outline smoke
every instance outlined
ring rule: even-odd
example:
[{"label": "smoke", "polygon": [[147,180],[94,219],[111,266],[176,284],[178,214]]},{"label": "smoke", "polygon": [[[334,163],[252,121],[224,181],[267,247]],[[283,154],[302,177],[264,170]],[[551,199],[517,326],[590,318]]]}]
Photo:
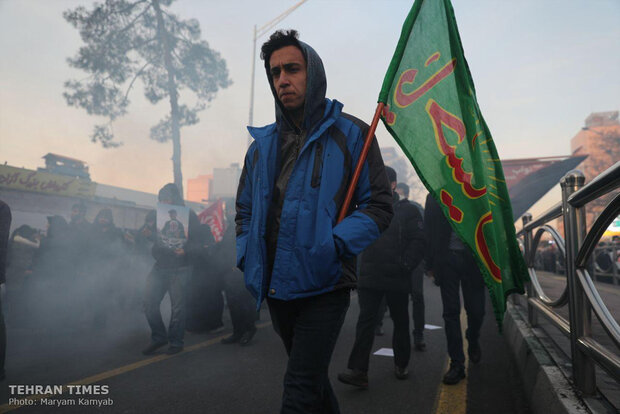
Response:
[{"label": "smoke", "polygon": [[[8,367],[13,355],[22,361],[25,357],[29,366],[41,368],[56,360],[74,361],[79,365],[81,358],[97,359],[121,349],[131,349],[138,355],[142,346],[148,343],[150,331],[142,309],[145,281],[153,265],[149,242],[136,231],[122,231],[109,222],[107,226],[84,224],[80,226],[61,224],[65,219],[55,218],[37,248],[37,232],[21,235],[21,230],[12,236],[7,273],[6,293],[3,299],[8,337]],[[170,314],[166,299],[164,313]]]}]

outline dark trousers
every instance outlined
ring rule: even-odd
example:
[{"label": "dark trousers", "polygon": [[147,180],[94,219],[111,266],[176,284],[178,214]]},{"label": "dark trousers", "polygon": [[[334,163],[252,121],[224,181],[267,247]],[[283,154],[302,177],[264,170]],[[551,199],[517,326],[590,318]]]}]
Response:
[{"label": "dark trousers", "polygon": [[255,302],[251,295],[245,286],[243,272],[236,270],[224,276],[224,291],[231,317],[233,328],[233,335],[241,335],[247,331],[255,329],[255,324],[257,314]]},{"label": "dark trousers", "polygon": [[378,318],[377,326],[381,327],[383,326],[383,322],[387,308],[387,303],[385,297],[384,297],[381,302],[378,312],[379,313]]},{"label": "dark trousers", "polygon": [[330,360],[350,302],[350,290],[340,289],[332,292],[307,298],[285,301],[267,298],[267,300],[274,329],[282,339],[289,358],[284,379],[284,388],[281,413],[321,413],[325,414],[340,413],[339,406],[329,380],[328,371]]},{"label": "dark trousers", "polygon": [[461,331],[460,318],[461,306],[460,302],[459,285],[462,290],[465,308],[467,315],[467,324],[466,337],[469,344],[477,343],[485,311],[485,289],[482,276],[476,267],[466,271],[464,255],[470,253],[462,251],[449,251],[446,258],[447,263],[440,276],[440,288],[443,305],[443,315],[449,355],[453,364],[463,365],[465,360],[463,349],[463,341]]},{"label": "dark trousers", "polygon": [[[190,274],[190,268],[166,269],[160,269],[154,268],[147,278],[144,305],[146,317],[152,332],[151,338],[153,343],[169,342],[171,346],[183,346],[186,317],[186,293],[188,281]],[[167,334],[162,318],[160,307],[162,301],[167,291],[169,295],[171,303],[171,317]]]},{"label": "dark trousers", "polygon": [[222,316],[223,317],[224,302],[222,294],[223,284],[219,275],[215,273],[208,272],[203,264],[198,268],[195,267],[189,281],[187,313],[186,329],[191,332],[206,332],[223,326]]},{"label": "dark trousers", "polygon": [[2,303],[0,301],[0,380],[4,378],[5,374],[5,369],[6,347],[6,329],[2,307]]},{"label": "dark trousers", "polygon": [[424,271],[423,266],[425,265],[421,264],[413,271],[411,279],[412,283],[411,282],[412,291],[411,289],[412,309],[413,323],[414,327],[413,331],[414,343],[423,342],[423,334],[425,322],[425,308],[423,288]]},{"label": "dark trousers", "polygon": [[400,292],[396,291],[386,291],[370,289],[359,289],[358,294],[360,312],[356,328],[356,335],[355,342],[348,361],[348,368],[368,372],[369,360],[375,335],[375,327],[380,316],[379,311],[384,296],[394,324],[392,343],[396,365],[400,367],[408,366],[410,355],[410,348],[408,302],[409,295],[407,291]]}]

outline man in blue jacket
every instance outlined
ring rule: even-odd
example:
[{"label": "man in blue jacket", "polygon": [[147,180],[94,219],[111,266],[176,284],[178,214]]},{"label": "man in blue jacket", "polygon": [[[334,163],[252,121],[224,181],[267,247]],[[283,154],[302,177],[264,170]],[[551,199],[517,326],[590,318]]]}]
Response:
[{"label": "man in blue jacket", "polygon": [[356,188],[352,206],[345,219],[337,225],[337,216],[362,149],[368,126],[356,118],[342,112],[342,103],[325,98],[326,78],[321,59],[311,47],[297,39],[297,31],[276,31],[262,47],[261,54],[275,101],[276,123],[260,128],[248,127],[255,140],[248,150],[237,194],[237,265],[244,273],[246,285],[257,301],[257,308],[266,298],[275,330],[281,336],[289,357],[284,383],[282,413],[305,413],[309,412],[338,413],[339,408],[328,378],[329,362],[350,301],[350,290],[356,286],[355,257],[376,239],[389,224],[392,216],[392,196],[377,142],[373,142]]}]

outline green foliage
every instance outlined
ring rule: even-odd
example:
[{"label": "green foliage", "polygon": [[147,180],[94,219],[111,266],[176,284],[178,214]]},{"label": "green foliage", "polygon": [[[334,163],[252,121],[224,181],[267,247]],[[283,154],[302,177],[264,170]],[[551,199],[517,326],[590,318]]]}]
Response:
[{"label": "green foliage", "polygon": [[[198,115],[215,96],[219,89],[228,87],[231,83],[225,61],[218,52],[211,49],[206,41],[200,39],[201,33],[198,21],[194,19],[183,20],[166,9],[174,0],[106,0],[102,3],[95,3],[91,11],[82,6],[64,12],[64,18],[78,30],[84,44],[73,58],[68,59],[69,65],[87,72],[89,76],[84,80],[70,80],[66,82],[64,96],[68,105],[84,108],[88,114],[107,117],[110,123],[96,126],[91,139],[107,147],[119,146],[121,141],[116,141],[111,126],[111,122],[127,113],[129,102],[128,96],[138,78],[144,86],[144,95],[153,105],[175,94],[175,100],[180,97],[179,90],[189,90],[193,92],[195,105],[191,108],[186,105],[179,105],[177,122],[180,127],[196,124],[199,120]],[[171,114],[151,129],[151,138],[161,142],[171,139],[173,135]],[[166,66],[165,57],[166,49],[170,52],[171,60],[170,65]],[[158,9],[163,23],[163,28],[158,22]]]}]

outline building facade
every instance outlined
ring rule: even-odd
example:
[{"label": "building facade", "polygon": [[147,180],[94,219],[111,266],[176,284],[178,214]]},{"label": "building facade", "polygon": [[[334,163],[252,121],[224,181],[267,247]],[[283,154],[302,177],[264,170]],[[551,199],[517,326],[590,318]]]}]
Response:
[{"label": "building facade", "polygon": [[213,178],[213,174],[206,174],[204,175],[199,175],[198,177],[189,179],[187,181],[187,195],[186,200],[194,202],[202,203],[206,202],[209,198],[210,189]]},{"label": "building facade", "polygon": [[[587,155],[588,157],[580,164],[579,168],[586,176],[586,184],[620,160],[620,128],[619,111],[591,113],[586,119],[584,127],[571,140],[571,151],[573,155]],[[609,193],[608,197],[603,197],[590,203],[586,207],[586,219],[589,227],[593,224],[594,220],[598,217],[613,195]]]}]

